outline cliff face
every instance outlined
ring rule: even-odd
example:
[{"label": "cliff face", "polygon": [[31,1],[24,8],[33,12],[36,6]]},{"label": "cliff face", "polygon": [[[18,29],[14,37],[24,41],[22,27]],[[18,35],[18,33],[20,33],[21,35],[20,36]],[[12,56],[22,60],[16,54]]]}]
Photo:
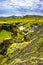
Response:
[{"label": "cliff face", "polygon": [[31,24],[28,22],[16,22],[13,24],[0,24],[0,65],[43,65],[43,23],[39,24],[37,23]]}]

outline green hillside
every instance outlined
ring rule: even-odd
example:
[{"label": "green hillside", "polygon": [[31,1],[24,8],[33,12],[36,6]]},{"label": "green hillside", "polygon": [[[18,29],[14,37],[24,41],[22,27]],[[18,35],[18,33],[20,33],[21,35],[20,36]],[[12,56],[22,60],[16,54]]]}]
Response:
[{"label": "green hillside", "polygon": [[10,18],[0,18],[0,65],[43,65],[43,16],[23,16],[25,17],[12,18],[8,17]]}]

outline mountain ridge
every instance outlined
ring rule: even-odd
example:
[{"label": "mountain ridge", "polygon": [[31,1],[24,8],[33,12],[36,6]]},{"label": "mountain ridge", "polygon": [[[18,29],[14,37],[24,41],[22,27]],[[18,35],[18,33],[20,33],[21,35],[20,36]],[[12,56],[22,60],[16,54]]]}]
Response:
[{"label": "mountain ridge", "polygon": [[31,15],[19,16],[11,15],[13,16],[6,16],[8,17],[0,16],[0,20],[2,18],[19,18],[30,17],[43,17],[43,16],[37,15]]}]

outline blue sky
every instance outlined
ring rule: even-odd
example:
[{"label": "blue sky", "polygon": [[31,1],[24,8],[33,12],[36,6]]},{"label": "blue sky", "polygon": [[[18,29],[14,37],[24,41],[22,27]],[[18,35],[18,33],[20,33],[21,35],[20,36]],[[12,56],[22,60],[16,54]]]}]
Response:
[{"label": "blue sky", "polygon": [[13,15],[18,16],[31,15],[39,15],[43,16],[43,0],[0,0],[0,16],[9,16]]}]

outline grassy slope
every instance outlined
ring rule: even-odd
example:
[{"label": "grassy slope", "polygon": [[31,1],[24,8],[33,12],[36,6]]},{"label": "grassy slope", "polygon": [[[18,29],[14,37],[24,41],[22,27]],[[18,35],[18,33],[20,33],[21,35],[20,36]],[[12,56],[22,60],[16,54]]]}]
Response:
[{"label": "grassy slope", "polygon": [[[29,65],[34,65],[43,61],[43,17],[39,17],[35,16],[36,17],[32,16],[27,16],[29,17],[17,18],[8,18],[7,20],[7,18],[0,20],[0,57],[1,61],[0,59],[0,65],[17,65],[15,64],[20,65],[22,64],[25,65],[25,64],[27,65],[31,64]],[[19,30],[19,26],[24,26],[24,30],[23,31]]]}]

